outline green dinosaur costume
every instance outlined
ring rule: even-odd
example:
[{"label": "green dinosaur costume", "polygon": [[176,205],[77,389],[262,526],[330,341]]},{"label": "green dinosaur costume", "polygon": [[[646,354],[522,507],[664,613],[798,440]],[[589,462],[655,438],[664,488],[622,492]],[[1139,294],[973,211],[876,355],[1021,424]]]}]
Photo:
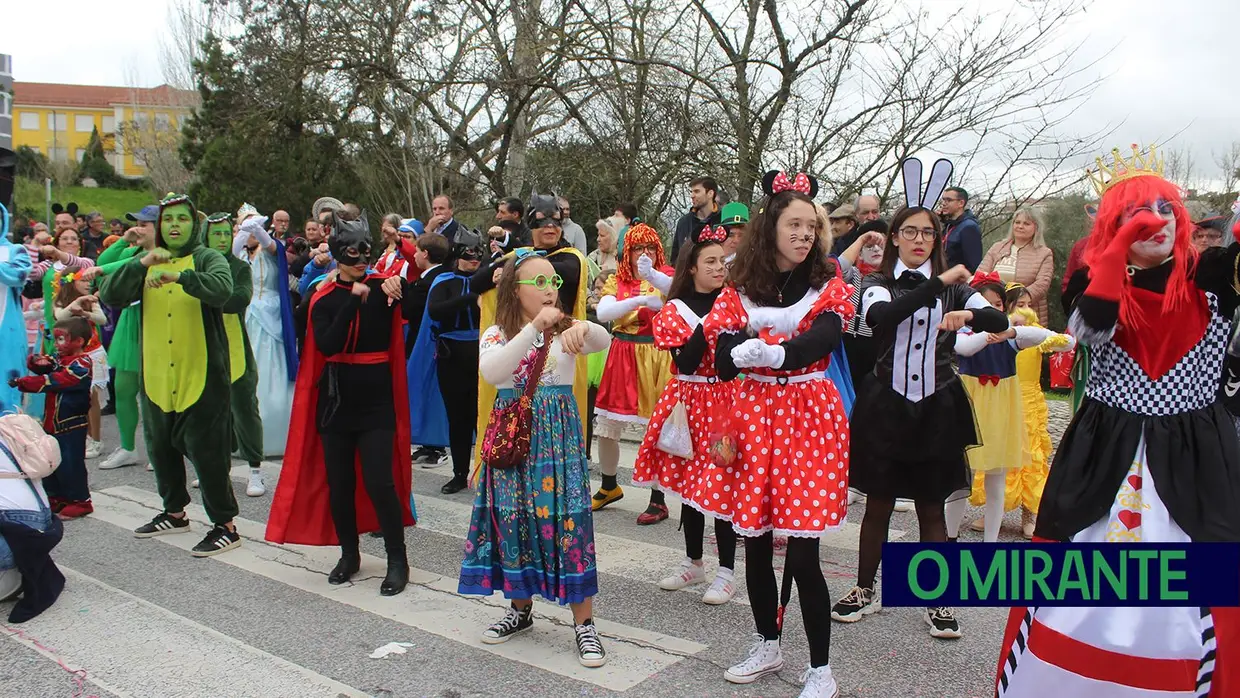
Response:
[{"label": "green dinosaur costume", "polygon": [[140,300],[142,321],[141,409],[148,456],[154,470],[166,513],[179,514],[190,501],[186,485],[185,457],[192,462],[199,480],[203,506],[214,524],[227,524],[239,513],[230,478],[230,441],[220,436],[231,433],[229,350],[222,310],[233,295],[232,272],[223,255],[204,246],[197,212],[188,197],[169,194],[161,203],[156,229],[156,250],[134,257],[104,279],[98,292],[102,302],[120,308]]},{"label": "green dinosaur costume", "polygon": [[216,213],[208,217],[206,235],[207,245],[225,256],[232,273],[233,291],[223,310],[223,320],[228,340],[231,371],[231,405],[233,448],[240,458],[247,461],[253,467],[258,467],[263,455],[263,434],[257,395],[258,373],[243,319],[252,296],[251,266],[232,254],[233,232],[227,213]]}]

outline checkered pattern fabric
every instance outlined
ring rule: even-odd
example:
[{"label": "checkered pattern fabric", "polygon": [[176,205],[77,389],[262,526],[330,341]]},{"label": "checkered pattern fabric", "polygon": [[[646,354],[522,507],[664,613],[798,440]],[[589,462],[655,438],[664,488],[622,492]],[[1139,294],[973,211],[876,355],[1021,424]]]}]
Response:
[{"label": "checkered pattern fabric", "polygon": [[1227,341],[1232,323],[1218,313],[1218,300],[1213,294],[1206,293],[1211,315],[1203,340],[1195,346],[1168,372],[1157,380],[1151,380],[1130,355],[1112,341],[1088,346],[1091,362],[1087,393],[1094,400],[1136,414],[1148,416],[1166,416],[1204,408],[1217,401]]}]

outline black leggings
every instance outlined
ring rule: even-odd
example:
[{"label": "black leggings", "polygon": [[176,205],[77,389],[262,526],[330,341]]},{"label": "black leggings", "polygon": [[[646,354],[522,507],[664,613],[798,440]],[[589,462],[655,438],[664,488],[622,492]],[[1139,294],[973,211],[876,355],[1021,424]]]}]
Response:
[{"label": "black leggings", "polygon": [[438,344],[436,361],[438,379],[448,421],[449,439],[454,477],[467,478],[472,458],[473,443],[477,420],[479,343],[475,342],[440,339]]},{"label": "black leggings", "polygon": [[[703,556],[703,540],[705,529],[705,514],[682,502],[681,519],[685,538],[686,554],[693,561],[701,560]],[[730,522],[715,517],[714,528],[719,556],[719,567],[731,570],[735,568],[736,534]]]},{"label": "black leggings", "polygon": [[359,547],[355,502],[356,490],[355,457],[360,456],[363,484],[375,510],[382,531],[389,560],[403,560],[406,556],[401,504],[396,494],[393,470],[393,453],[394,433],[390,430],[370,430],[361,432],[329,432],[321,433],[332,517],[343,555],[349,557],[358,555]]},{"label": "black leggings", "polygon": [[[873,589],[877,570],[881,560],[882,546],[887,540],[890,520],[895,502],[895,499],[884,499],[868,496],[866,503],[866,511],[860,528],[859,562],[857,586],[868,589]],[[946,542],[946,529],[944,505],[943,500],[915,500],[915,506],[919,525],[921,542]]]},{"label": "black leggings", "polygon": [[[830,636],[830,603],[829,590],[821,570],[819,559],[819,539],[788,537],[785,565],[797,587],[806,635],[810,648],[810,666],[820,667],[829,664]],[[773,566],[773,536],[769,532],[759,537],[745,537],[746,563],[746,580],[757,631],[768,641],[780,638],[778,618],[779,590]]]}]

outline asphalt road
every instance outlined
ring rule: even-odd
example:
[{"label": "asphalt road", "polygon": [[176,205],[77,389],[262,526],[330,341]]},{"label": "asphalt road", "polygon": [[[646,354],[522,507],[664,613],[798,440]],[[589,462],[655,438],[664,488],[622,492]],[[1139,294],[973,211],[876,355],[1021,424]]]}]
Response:
[{"label": "asphalt road", "polygon": [[[454,594],[472,494],[440,495],[449,468],[414,470],[420,525],[406,531],[413,582],[403,595],[386,599],[377,594],[384,567],[381,540],[363,538],[363,570],[352,585],[331,588],[325,581],[337,551],[265,544],[261,538],[280,464],[263,464],[269,494],[256,498],[241,496],[248,470],[238,461],[233,472],[241,507],[242,548],[212,558],[193,559],[187,551],[206,531],[202,509],[191,508],[195,533],[139,541],[130,531],[159,510],[153,475],[140,466],[101,472],[90,462],[96,514],[66,524],[66,536],[54,555],[69,579],[65,593],[53,609],[19,628],[0,624],[0,695],[21,698],[95,696],[179,698],[355,696],[463,698],[467,696],[797,696],[808,656],[795,597],[785,622],[785,669],[746,687],[725,683],[722,671],[745,655],[754,626],[743,588],[743,556],[737,567],[742,588],[733,602],[717,607],[701,603],[705,585],[680,592],[660,591],[656,581],[674,570],[684,555],[675,502],[672,519],[648,528],[634,525],[649,493],[627,486],[625,499],[595,517],[601,583],[594,612],[610,658],[602,670],[577,665],[567,609],[537,602],[535,630],[501,646],[482,645],[478,633],[502,615],[503,599],[464,598]],[[889,608],[854,625],[833,624],[831,663],[844,696],[965,698],[989,696],[1006,611],[1000,609],[964,609],[958,612],[965,636],[956,642],[931,639],[917,609]],[[847,528],[825,540],[821,560],[834,598],[839,598],[855,581],[857,529],[865,508],[850,507]],[[891,540],[916,539],[915,515],[894,514]],[[1066,403],[1051,401],[1053,434],[1057,437],[1066,419]],[[1011,513],[1005,522],[1002,540],[1019,539],[1019,514]],[[622,452],[621,484],[627,484],[635,448],[627,443]],[[105,455],[115,444],[114,419],[105,417]],[[371,656],[390,643],[402,643],[381,659]],[[962,540],[981,540],[965,527]],[[706,545],[709,566],[714,541]]]}]

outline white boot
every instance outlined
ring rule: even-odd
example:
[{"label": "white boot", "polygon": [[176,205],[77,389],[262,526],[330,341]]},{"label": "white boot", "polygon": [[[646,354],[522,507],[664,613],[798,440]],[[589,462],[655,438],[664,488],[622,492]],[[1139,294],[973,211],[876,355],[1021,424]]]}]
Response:
[{"label": "white boot", "polygon": [[728,682],[740,684],[749,684],[768,674],[777,672],[781,667],[783,663],[779,640],[766,640],[761,634],[754,634],[755,642],[751,647],[747,658],[741,662],[729,668],[725,673],[725,678]]},{"label": "white boot", "polygon": [[833,676],[829,664],[821,667],[809,667],[801,678],[805,686],[799,698],[837,698],[840,692],[838,685]]}]

